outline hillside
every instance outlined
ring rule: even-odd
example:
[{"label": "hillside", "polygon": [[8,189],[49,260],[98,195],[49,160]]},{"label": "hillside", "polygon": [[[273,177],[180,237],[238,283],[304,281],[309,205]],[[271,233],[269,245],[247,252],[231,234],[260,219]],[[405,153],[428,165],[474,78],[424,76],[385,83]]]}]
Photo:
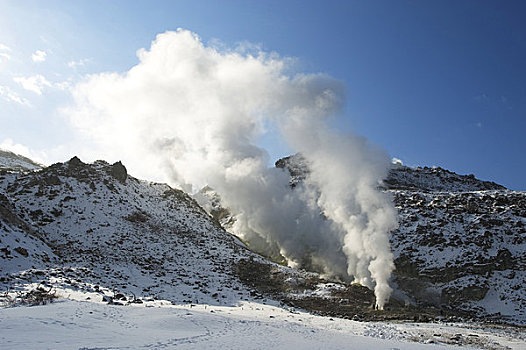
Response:
[{"label": "hillside", "polygon": [[[353,349],[379,348],[417,349],[448,345],[474,346],[486,349],[519,349],[525,344],[521,328],[475,326],[463,323],[451,324],[442,321],[462,321],[471,318],[454,308],[440,310],[437,304],[456,306],[450,299],[437,303],[433,287],[445,285],[451,281],[434,282],[431,275],[420,267],[417,252],[428,253],[425,242],[415,241],[414,250],[409,249],[406,241],[393,239],[398,271],[393,280],[399,287],[384,311],[374,310],[374,292],[362,286],[326,280],[315,273],[294,270],[272,263],[247,249],[245,245],[219,225],[233,219],[210,187],[201,192],[201,198],[211,198],[212,217],[188,195],[170,186],[134,179],[120,162],[109,164],[103,161],[86,164],[75,157],[67,162],[36,170],[7,167],[0,170],[0,311],[0,344],[1,348],[18,349],[50,347],[58,349],[83,348],[123,348],[136,349],[148,347],[217,348],[321,348],[336,349],[350,343]],[[504,253],[497,253],[495,273],[506,273],[508,280],[515,269],[508,264],[521,252],[520,247],[511,251],[512,260]],[[524,300],[521,290],[508,283],[515,295],[506,288],[496,290],[519,304]],[[512,318],[495,317],[492,321],[521,323],[521,314],[516,312]],[[460,281],[469,280],[474,273],[470,267],[462,266]],[[368,322],[393,320],[433,322],[428,324]],[[415,254],[401,260],[400,250],[406,250]],[[300,181],[305,172],[298,172],[294,181]],[[432,259],[427,268],[438,265]],[[488,315],[485,308],[479,315]],[[410,209],[410,200],[404,207]]]},{"label": "hillside", "polygon": [[241,242],[218,226],[198,204],[185,193],[165,185],[138,180],[128,175],[126,169],[120,162],[111,165],[101,160],[87,165],[75,157],[68,162],[56,164],[38,171],[20,172],[16,169],[0,171],[0,290],[21,288],[31,282],[42,282],[51,286],[76,289],[90,292],[97,291],[102,295],[124,294],[128,296],[160,298],[180,303],[232,304],[242,299],[252,299],[256,294],[240,282],[235,273],[237,263],[242,259],[263,260],[244,246]]},{"label": "hillside", "polygon": [[[394,164],[382,189],[390,193],[399,212],[399,228],[391,233],[391,244],[395,259],[396,270],[392,280],[398,291],[397,298],[424,308],[432,308],[443,314],[458,312],[496,320],[522,323],[526,322],[526,267],[526,193],[508,190],[497,184],[476,179],[473,175],[461,175],[439,168],[411,168]],[[308,177],[308,165],[300,155],[280,159],[275,166],[290,170],[292,187]]]},{"label": "hillside", "polygon": [[26,157],[19,155],[9,151],[0,149],[0,170],[5,169],[3,170],[11,169],[9,170],[24,171],[37,170],[42,168],[43,166]]},{"label": "hillside", "polygon": [[[374,296],[367,288],[328,281],[315,274],[287,269],[271,263],[249,250],[236,238],[224,230],[234,220],[225,208],[220,208],[220,198],[209,187],[195,197],[212,198],[204,205],[209,214],[190,196],[167,185],[138,180],[127,174],[126,168],[119,162],[111,165],[101,160],[88,165],[75,158],[33,172],[16,167],[0,170],[0,286],[3,290],[22,288],[32,282],[99,293],[108,296],[119,294],[140,298],[153,297],[181,303],[233,304],[240,300],[269,297],[324,314],[367,319],[414,318],[424,319],[444,315],[459,317],[474,315],[489,320],[524,323],[526,297],[521,286],[525,281],[525,237],[526,197],[524,193],[506,190],[502,186],[455,174],[442,169],[393,167],[383,189],[391,193],[399,212],[400,227],[390,236],[396,267],[392,282],[396,288],[387,313],[373,312]],[[309,169],[299,156],[278,160],[277,166],[291,168],[291,186],[303,180]],[[348,300],[343,304],[335,302],[341,299]]]}]

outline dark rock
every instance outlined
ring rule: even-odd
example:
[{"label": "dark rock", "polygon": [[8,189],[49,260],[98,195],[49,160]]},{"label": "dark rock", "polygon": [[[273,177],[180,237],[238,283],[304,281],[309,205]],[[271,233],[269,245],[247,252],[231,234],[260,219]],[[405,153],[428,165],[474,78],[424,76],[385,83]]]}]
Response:
[{"label": "dark rock", "polygon": [[49,212],[55,217],[60,217],[58,216],[62,215],[62,210],[55,208],[54,208]]},{"label": "dark rock", "polygon": [[54,175],[51,175],[44,178],[43,177],[43,182],[47,185],[58,185],[62,184],[62,183],[58,176]]},{"label": "dark rock", "polygon": [[127,178],[127,171],[125,167],[121,162],[122,161],[119,161],[110,166],[109,170],[109,174],[120,182],[124,184]]},{"label": "dark rock", "polygon": [[461,303],[469,301],[478,301],[483,299],[487,293],[489,289],[487,286],[472,285],[462,288],[458,288],[452,287],[446,288],[442,290],[441,301],[445,304],[452,304]]},{"label": "dark rock", "polygon": [[3,253],[3,257],[6,258],[10,258],[11,256],[11,251],[6,247],[2,247],[4,248],[0,248],[0,252]]},{"label": "dark rock", "polygon": [[127,221],[134,222],[139,222],[143,223],[148,221],[150,216],[146,213],[142,211],[137,211],[123,218],[126,219]]},{"label": "dark rock", "polygon": [[83,165],[85,164],[76,156],[74,156],[74,157],[70,159],[67,163],[68,163],[68,167],[69,169],[73,169]]},{"label": "dark rock", "polygon": [[114,300],[119,300],[126,301],[127,299],[125,295],[121,293],[119,293],[114,296]]},{"label": "dark rock", "polygon": [[28,257],[29,255],[28,251],[25,248],[21,247],[16,247],[14,250],[19,254],[25,257]]},{"label": "dark rock", "polygon": [[511,253],[508,249],[504,248],[500,250],[499,250],[497,254],[496,260],[498,267],[499,271],[500,270],[512,269],[515,265],[515,262],[513,257]]}]

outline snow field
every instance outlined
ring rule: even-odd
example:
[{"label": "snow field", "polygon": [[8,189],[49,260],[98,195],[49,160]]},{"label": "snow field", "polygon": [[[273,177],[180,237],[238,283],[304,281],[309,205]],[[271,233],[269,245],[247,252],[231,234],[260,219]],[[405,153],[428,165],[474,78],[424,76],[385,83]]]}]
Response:
[{"label": "snow field", "polygon": [[461,348],[500,349],[526,349],[525,337],[503,330],[490,330],[463,324],[371,323],[323,317],[292,309],[252,302],[242,302],[235,306],[187,305],[174,305],[170,302],[161,300],[147,301],[140,305],[114,306],[100,302],[100,295],[69,290],[59,290],[58,294],[68,298],[43,306],[1,308],[0,313],[0,349],[75,349],[84,350],[107,349],[326,349],[430,349],[457,349]]}]

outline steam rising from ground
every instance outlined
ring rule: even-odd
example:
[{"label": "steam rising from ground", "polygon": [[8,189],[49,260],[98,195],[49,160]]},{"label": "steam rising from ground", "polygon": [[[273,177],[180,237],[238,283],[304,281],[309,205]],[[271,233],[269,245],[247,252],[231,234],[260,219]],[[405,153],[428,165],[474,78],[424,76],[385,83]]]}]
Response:
[{"label": "steam rising from ground", "polygon": [[[306,267],[346,279],[353,279],[375,290],[378,306],[382,308],[392,291],[387,282],[393,269],[393,257],[389,247],[388,232],[397,226],[395,213],[389,197],[377,190],[380,181],[385,177],[389,163],[388,156],[362,138],[333,131],[328,125],[328,118],[339,112],[343,103],[344,89],[341,83],[325,75],[289,75],[289,61],[267,53],[246,54],[238,50],[227,51],[205,46],[195,34],[184,30],[159,34],[150,49],[138,51],[139,63],[124,74],[110,73],[94,75],[73,89],[76,105],[68,112],[74,125],[88,133],[101,148],[105,157],[122,159],[137,175],[159,177],[159,171],[171,183],[193,192],[208,184],[222,197],[222,202],[237,218],[232,230],[255,248],[269,255],[283,255],[293,265]],[[303,153],[311,173],[304,182],[292,189],[288,186],[289,176],[283,169],[269,168],[268,152],[255,145],[270,127],[276,128],[293,151]]]}]

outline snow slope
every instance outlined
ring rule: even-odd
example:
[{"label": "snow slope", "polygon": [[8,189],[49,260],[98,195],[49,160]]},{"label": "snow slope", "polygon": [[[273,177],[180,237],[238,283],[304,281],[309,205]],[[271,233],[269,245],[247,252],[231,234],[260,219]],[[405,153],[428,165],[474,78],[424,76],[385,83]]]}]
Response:
[{"label": "snow slope", "polygon": [[14,153],[9,151],[0,149],[0,169],[8,169],[20,171],[27,171],[38,170],[42,168],[43,166],[35,162],[30,159],[20,155]]},{"label": "snow slope", "polygon": [[253,292],[244,286],[234,274],[235,264],[241,259],[263,260],[217,224],[187,195],[166,185],[141,181],[127,175],[126,169],[119,163],[111,165],[101,160],[91,165],[82,163],[77,157],[68,162],[55,164],[38,172],[23,173],[7,172],[0,174],[0,195],[3,200],[1,207],[4,214],[0,216],[0,288],[5,289],[31,282],[43,281],[55,285],[73,286],[86,291],[103,288],[111,295],[118,292],[142,296],[153,296],[175,302],[222,304],[231,304],[243,299],[250,299]]},{"label": "snow slope", "polygon": [[395,275],[399,288],[417,301],[452,309],[465,309],[485,317],[526,324],[526,225],[526,193],[506,190],[495,190],[460,192],[429,192],[402,190],[391,190],[399,213],[400,228],[392,233],[391,242],[397,268]]},{"label": "snow slope", "polygon": [[494,349],[525,349],[524,335],[502,329],[484,329],[468,325],[434,324],[401,324],[367,323],[316,316],[304,312],[251,302],[243,302],[236,306],[174,305],[165,301],[155,301],[133,306],[114,306],[80,299],[87,295],[74,292],[67,301],[61,301],[45,306],[7,308],[0,311],[0,345],[4,349],[93,349],[309,349],[452,349],[465,348]]},{"label": "snow slope", "polygon": [[[479,316],[487,320],[492,320],[526,324],[526,240],[526,192],[511,191],[495,183],[478,180],[472,175],[459,175],[445,169],[422,167],[412,168],[394,164],[381,188],[390,194],[399,213],[399,228],[391,233],[391,247],[394,253],[396,270],[392,281],[397,290],[396,296],[409,303],[431,308],[444,314],[459,313],[465,317]],[[300,154],[278,160],[275,166],[287,169],[291,177],[290,183],[292,187],[305,179],[309,172],[307,163]]]}]

